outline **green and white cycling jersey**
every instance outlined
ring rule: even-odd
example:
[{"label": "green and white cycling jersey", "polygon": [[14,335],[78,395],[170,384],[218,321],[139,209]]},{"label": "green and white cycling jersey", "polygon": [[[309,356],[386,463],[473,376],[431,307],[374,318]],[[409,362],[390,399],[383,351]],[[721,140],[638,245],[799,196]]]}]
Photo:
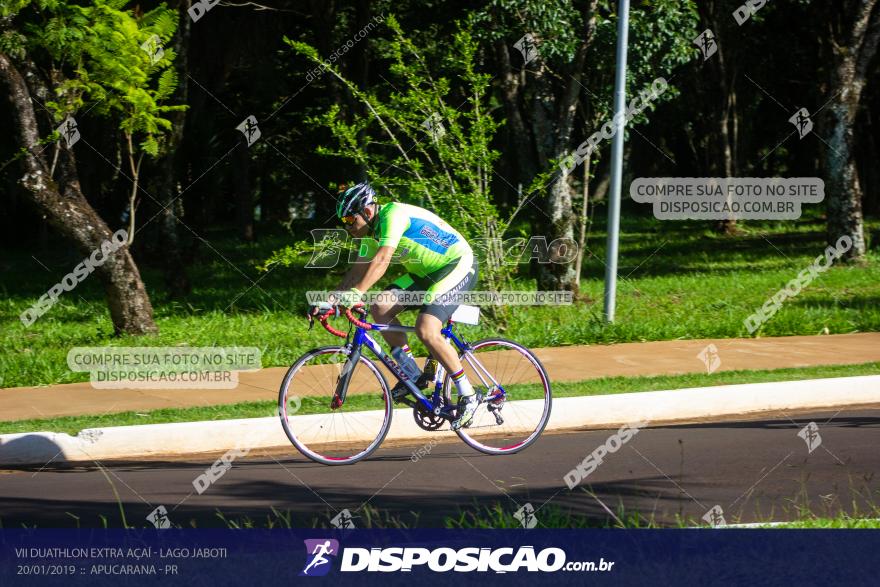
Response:
[{"label": "green and white cycling jersey", "polygon": [[435,214],[421,207],[396,202],[382,205],[379,209],[372,238],[365,238],[361,240],[359,256],[371,260],[380,247],[387,246],[395,248],[394,261],[402,264],[409,274],[422,277],[439,270],[460,259],[467,260],[468,269],[474,256],[470,246],[460,233]]}]

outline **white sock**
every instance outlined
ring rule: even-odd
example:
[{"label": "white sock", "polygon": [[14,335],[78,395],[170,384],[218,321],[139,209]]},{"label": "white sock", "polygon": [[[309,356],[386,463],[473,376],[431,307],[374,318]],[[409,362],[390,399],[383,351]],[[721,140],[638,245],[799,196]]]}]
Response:
[{"label": "white sock", "polygon": [[475,391],[464,372],[464,368],[459,371],[450,375],[457,388],[458,393],[460,397],[466,397],[474,395]]}]

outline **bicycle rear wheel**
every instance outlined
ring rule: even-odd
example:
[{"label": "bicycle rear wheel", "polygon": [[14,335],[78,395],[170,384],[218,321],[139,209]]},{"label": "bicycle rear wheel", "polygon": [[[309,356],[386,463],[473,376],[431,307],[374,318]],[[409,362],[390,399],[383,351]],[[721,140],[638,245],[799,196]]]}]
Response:
[{"label": "bicycle rear wheel", "polygon": [[[313,461],[328,465],[342,465],[354,463],[365,458],[377,449],[387,434],[391,421],[393,406],[386,379],[372,362],[359,354],[353,359],[349,348],[341,346],[319,348],[305,354],[289,369],[282,382],[279,394],[279,413],[285,433],[300,452]],[[336,393],[340,379],[347,376],[351,368],[344,400],[340,406]]]},{"label": "bicycle rear wheel", "polygon": [[[525,449],[537,440],[549,420],[552,400],[550,381],[541,363],[529,349],[509,340],[497,338],[482,340],[471,345],[473,349],[462,354],[461,359],[465,373],[482,400],[470,426],[457,431],[458,436],[467,444],[478,451],[490,454],[512,454]],[[453,406],[458,397],[448,373],[443,384],[447,401]]]}]

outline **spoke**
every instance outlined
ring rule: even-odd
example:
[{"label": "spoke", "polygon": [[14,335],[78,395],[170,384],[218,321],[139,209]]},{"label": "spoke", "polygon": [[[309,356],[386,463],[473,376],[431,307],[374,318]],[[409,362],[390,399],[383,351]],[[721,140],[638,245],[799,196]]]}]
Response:
[{"label": "spoke", "polygon": [[[503,422],[500,426],[496,423],[494,414],[488,410],[488,403],[484,403],[475,416],[474,425],[464,430],[464,434],[474,442],[488,448],[499,449],[503,446],[518,445],[533,439],[541,426],[546,408],[535,414],[532,407],[527,408],[519,402],[528,400],[531,387],[539,387],[539,394],[537,400],[545,402],[549,399],[539,368],[527,351],[517,346],[499,341],[494,341],[474,350],[472,358],[469,362],[477,374],[480,366],[487,372],[487,376],[499,384],[505,391],[514,390],[517,386],[522,390],[521,394],[514,392],[506,397],[501,414]],[[532,370],[536,374],[530,377]]]},{"label": "spoke", "polygon": [[[352,458],[364,452],[374,444],[387,420],[387,406],[383,406],[383,417],[378,426],[374,427],[370,420],[365,420],[360,416],[352,416],[356,412],[348,410],[349,403],[333,411],[330,405],[338,380],[338,375],[349,358],[333,350],[326,350],[308,358],[294,375],[288,385],[288,396],[293,388],[307,391],[301,401],[318,413],[302,415],[312,422],[303,429],[296,429],[297,420],[292,416],[288,417],[288,427],[304,448],[318,455],[340,458]],[[380,377],[371,367],[367,359],[360,359],[353,367],[350,382],[353,386],[364,385],[364,396],[372,396],[378,388],[380,395],[384,391]],[[311,445],[320,446],[325,450],[317,451]],[[367,437],[366,441],[355,440],[359,437]]]}]

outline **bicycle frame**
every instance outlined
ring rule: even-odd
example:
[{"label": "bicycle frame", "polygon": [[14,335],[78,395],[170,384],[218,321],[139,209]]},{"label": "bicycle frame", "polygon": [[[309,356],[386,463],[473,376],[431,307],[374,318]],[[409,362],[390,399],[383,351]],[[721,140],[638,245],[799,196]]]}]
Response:
[{"label": "bicycle frame", "polygon": [[[362,303],[346,309],[328,308],[309,312],[310,330],[317,319],[327,332],[345,341],[340,345],[322,346],[307,352],[288,369],[279,392],[279,413],[285,433],[297,449],[314,462],[329,465],[351,464],[366,458],[376,450],[388,434],[394,414],[411,416],[419,428],[430,432],[439,430],[447,424],[470,447],[485,454],[498,455],[516,453],[532,445],[544,430],[549,420],[552,402],[549,378],[538,358],[527,347],[497,336],[468,342],[453,331],[454,319],[436,325],[446,347],[435,347],[446,365],[428,364],[428,370],[433,372],[433,381],[424,373],[407,375],[379,338],[368,331],[406,334],[416,332],[416,327],[396,324],[376,324],[363,321],[369,313]],[[296,377],[308,364],[322,367],[313,371],[326,382],[313,398],[320,413],[291,418],[287,411]],[[459,360],[466,365],[475,395],[463,396],[453,388],[449,368],[458,366]],[[348,318],[349,328],[338,329],[327,322],[331,316],[341,314]],[[382,404],[381,421],[369,408],[380,399]],[[353,393],[350,412],[342,409],[349,390]],[[544,400],[529,399],[536,384]],[[521,383],[523,387],[522,402],[514,401],[507,407],[509,399],[517,399]],[[510,374],[510,356],[519,361]],[[472,406],[482,410],[468,419]],[[498,377],[494,377],[482,363],[487,364]],[[514,422],[504,422],[511,411]],[[328,405],[321,399],[332,393]],[[310,395],[314,396],[316,387],[309,385]],[[520,378],[522,365],[527,371]],[[363,430],[352,437],[354,429]],[[361,402],[361,393],[368,396]]]},{"label": "bicycle frame", "polygon": [[[430,399],[426,396],[402,370],[398,364],[367,331],[414,333],[415,327],[392,324],[377,324],[355,321],[348,317],[356,327],[353,338],[347,344],[351,351],[337,386],[337,394],[342,402],[344,402],[351,374],[365,347],[393,374],[396,379],[404,384],[422,406],[428,411],[451,420],[452,416],[444,412],[450,410],[453,406],[447,406],[447,410],[442,410],[439,406],[445,370],[439,363],[435,379],[435,387]],[[484,401],[493,401],[506,397],[506,392],[473,354],[471,345],[457,337],[452,328],[452,321],[440,330],[444,338],[451,341],[474,371],[485,387],[492,389],[494,393],[486,397]]]}]

